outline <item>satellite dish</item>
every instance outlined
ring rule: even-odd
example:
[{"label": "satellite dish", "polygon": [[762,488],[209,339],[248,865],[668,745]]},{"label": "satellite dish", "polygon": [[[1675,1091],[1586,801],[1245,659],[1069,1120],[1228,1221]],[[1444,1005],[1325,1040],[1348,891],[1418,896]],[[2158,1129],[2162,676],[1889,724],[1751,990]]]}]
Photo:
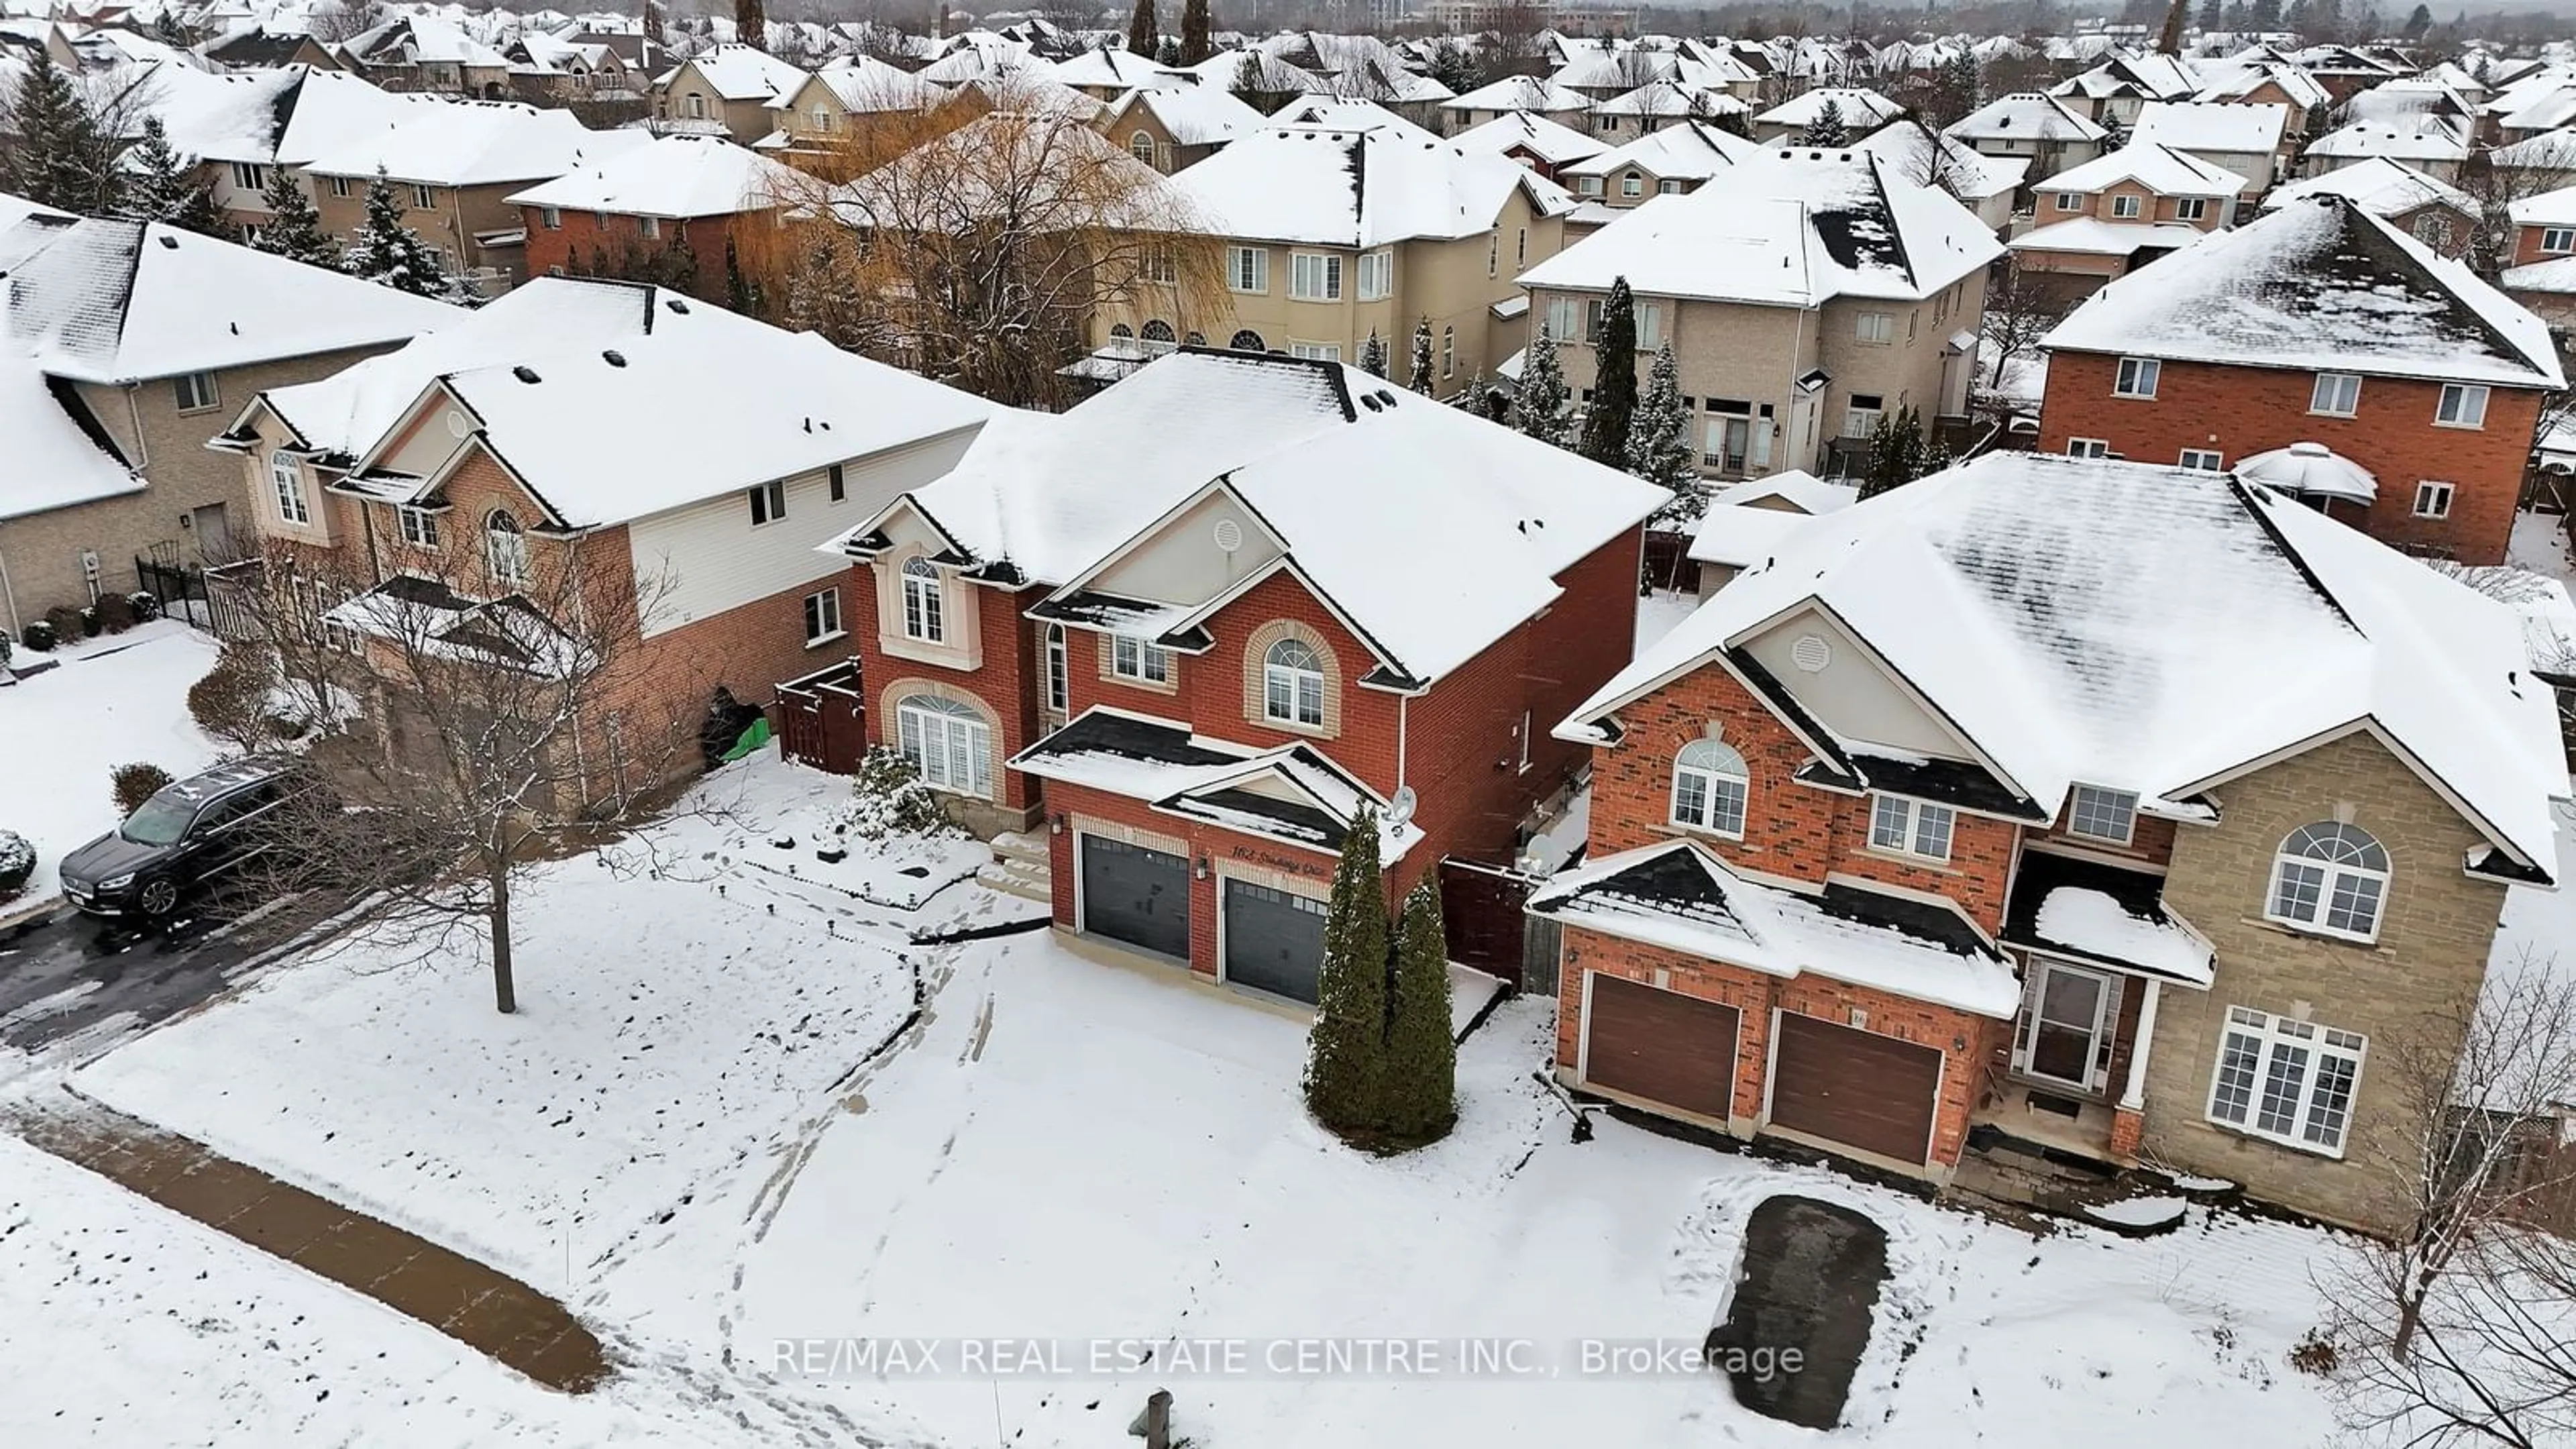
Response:
[{"label": "satellite dish", "polygon": [[1400,827],[1409,823],[1413,817],[1418,806],[1418,795],[1412,786],[1400,786],[1391,797],[1386,814],[1387,821],[1392,826]]}]

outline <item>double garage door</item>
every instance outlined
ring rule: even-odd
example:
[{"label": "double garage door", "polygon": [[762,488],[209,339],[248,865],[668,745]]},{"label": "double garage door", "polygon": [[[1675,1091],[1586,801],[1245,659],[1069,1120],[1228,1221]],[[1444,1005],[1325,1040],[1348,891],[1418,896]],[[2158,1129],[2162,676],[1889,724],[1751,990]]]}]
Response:
[{"label": "double garage door", "polygon": [[[1772,1125],[1897,1161],[1921,1164],[1928,1156],[1943,1062],[1937,1050],[1785,1011],[1776,1013],[1767,1120]],[[1591,976],[1582,1072],[1589,1083],[1709,1119],[1726,1120],[1737,1076],[1742,1022],[1735,1008],[1623,979]]]},{"label": "double garage door", "polygon": [[1317,1001],[1327,913],[1324,903],[1231,877],[1222,880],[1224,978],[1230,983],[1312,1005]]},{"label": "double garage door", "polygon": [[[1162,956],[1185,960],[1190,956],[1190,874],[1185,856],[1086,833],[1080,837],[1083,930]],[[1224,914],[1222,929],[1224,978],[1234,984],[1311,1004],[1317,1000],[1326,908],[1323,903],[1231,877],[1222,880],[1218,907]]]}]

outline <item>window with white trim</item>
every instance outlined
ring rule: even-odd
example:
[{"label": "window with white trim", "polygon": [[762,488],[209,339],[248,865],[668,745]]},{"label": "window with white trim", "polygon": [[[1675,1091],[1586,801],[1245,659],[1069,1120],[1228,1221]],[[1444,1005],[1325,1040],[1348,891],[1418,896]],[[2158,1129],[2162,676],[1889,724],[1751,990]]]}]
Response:
[{"label": "window with white trim", "polygon": [[1382,249],[1362,254],[1358,257],[1357,276],[1358,298],[1363,301],[1383,300],[1392,294],[1393,256],[1391,250]]},{"label": "window with white trim", "polygon": [[1635,302],[1633,308],[1636,348],[1640,352],[1656,352],[1663,344],[1661,304],[1654,302]]},{"label": "window with white trim", "polygon": [[2541,229],[2540,240],[2540,249],[2543,253],[2558,254],[2576,251],[2576,228],[2564,227],[2546,227]]},{"label": "window with white trim", "polygon": [[1300,359],[1339,362],[1341,355],[1339,344],[1301,343],[1292,341],[1288,349],[1290,356]]},{"label": "window with white trim", "polygon": [[1579,178],[1577,189],[1579,195],[1596,197],[1603,194],[1602,177],[1588,175]]},{"label": "window with white trim", "polygon": [[1115,634],[1111,640],[1111,674],[1116,677],[1154,684],[1170,683],[1172,652],[1138,636]]},{"label": "window with white trim", "polygon": [[971,706],[939,696],[914,695],[901,698],[896,705],[898,749],[915,767],[924,783],[939,789],[984,798],[992,796],[990,765],[991,729]]},{"label": "window with white trim", "polygon": [[2080,784],[2075,787],[2069,813],[2069,834],[2124,845],[2132,840],[2139,797],[2136,793]]},{"label": "window with white trim", "polygon": [[2414,499],[2413,512],[2416,517],[2435,519],[2447,518],[2451,510],[2455,492],[2453,483],[2427,480],[2419,482]]},{"label": "window with white trim", "polygon": [[267,180],[265,167],[255,163],[235,161],[231,163],[232,184],[237,190],[255,192],[264,190]]},{"label": "window with white trim", "polygon": [[2068,441],[2065,454],[2071,457],[2095,459],[2108,458],[2109,450],[2107,439],[2071,437]]},{"label": "window with white trim", "polygon": [[644,238],[658,238],[660,234],[660,219],[653,216],[639,216],[637,222],[639,233]]},{"label": "window with white trim", "polygon": [[412,187],[413,207],[419,210],[433,210],[436,206],[436,188],[429,185],[416,183]]},{"label": "window with white trim", "polygon": [[809,647],[843,635],[838,587],[831,587],[803,597],[805,641]]},{"label": "window with white trim", "polygon": [[1883,414],[1883,398],[1878,395],[1855,395],[1847,399],[1843,438],[1868,438],[1873,435]]},{"label": "window with white trim", "polygon": [[485,560],[488,576],[493,583],[517,588],[526,584],[529,574],[526,537],[518,521],[509,512],[496,510],[487,517],[485,533]]},{"label": "window with white trim", "polygon": [[174,396],[177,410],[183,413],[213,408],[219,404],[220,398],[215,376],[210,372],[194,372],[174,378]]},{"label": "window with white trim", "polygon": [[1139,130],[1131,134],[1129,149],[1134,159],[1148,166],[1154,165],[1156,156],[1156,140],[1151,134],[1143,130]]},{"label": "window with white trim", "polygon": [[555,206],[546,206],[539,209],[541,230],[560,230],[562,225],[562,217],[560,208]]},{"label": "window with white trim", "polygon": [[2117,220],[2135,220],[2141,215],[2142,198],[2134,194],[2121,194],[2112,196],[2111,216]]},{"label": "window with white trim", "polygon": [[1325,679],[1320,658],[1309,644],[1292,637],[1273,643],[1264,659],[1264,718],[1300,726],[1321,728],[1325,721]]},{"label": "window with white trim", "polygon": [[746,490],[752,524],[756,527],[783,519],[786,515],[783,480],[773,480]]},{"label": "window with white trim", "polygon": [[1681,194],[1683,190],[1683,182],[1673,179],[1666,179],[1658,182],[1658,195],[1674,195]]},{"label": "window with white trim", "polygon": [[330,194],[337,199],[348,199],[352,194],[353,188],[351,178],[344,176],[333,176],[328,179]]},{"label": "window with white trim", "polygon": [[2312,389],[2311,412],[2322,415],[2349,417],[2356,414],[2361,379],[2358,375],[2318,373]]},{"label": "window with white trim", "polygon": [[435,548],[439,546],[440,538],[436,514],[428,509],[407,505],[399,505],[396,510],[400,537],[407,544],[422,548]]},{"label": "window with white trim", "polygon": [[1624,174],[1621,178],[1621,195],[1625,198],[1637,198],[1643,194],[1643,177],[1638,173],[1632,171]]},{"label": "window with white trim", "polygon": [[2056,194],[2056,210],[2060,212],[2075,212],[2081,210],[2083,205],[2083,197],[2080,193],[2062,192]]},{"label": "window with white trim", "polygon": [[1867,344],[1886,344],[1893,340],[1893,314],[1873,311],[1862,311],[1855,315],[1855,336],[1859,342]]},{"label": "window with white trim", "polygon": [[1294,300],[1339,301],[1343,296],[1342,259],[1339,255],[1311,253],[1292,253],[1289,296]]},{"label": "window with white trim", "polygon": [[2208,212],[2208,199],[2200,197],[2183,197],[2175,200],[2176,219],[2193,223],[2207,218]]},{"label": "window with white trim", "polygon": [[1947,806],[1881,794],[1873,797],[1870,845],[1877,850],[1943,861],[1949,860],[1956,812]]},{"label": "window with white trim", "polygon": [[2221,471],[2223,464],[2223,454],[2220,450],[2200,449],[2182,449],[2179,455],[2178,466],[2187,469],[2206,471]]},{"label": "window with white trim", "polygon": [[2214,1122],[2298,1148],[2341,1156],[2346,1140],[2368,1039],[2361,1034],[2233,1006],[2229,1008],[2206,1115]]},{"label": "window with white trim", "polygon": [[2391,875],[2388,854],[2372,835],[2354,825],[2327,820],[2299,828],[2285,838],[2276,856],[2265,912],[2268,920],[2364,942],[2375,939]]},{"label": "window with white trim", "polygon": [[2440,425],[2467,428],[2482,428],[2488,402],[2489,390],[2485,385],[2444,384],[2437,409],[2436,423]]},{"label": "window with white trim", "polygon": [[270,469],[273,491],[277,501],[280,519],[297,524],[307,524],[312,520],[302,487],[300,469],[294,457],[281,449],[270,454]]},{"label": "window with white trim", "polygon": [[1671,822],[1741,840],[1745,826],[1750,775],[1741,753],[1719,740],[1701,739],[1685,744],[1676,757],[1672,789]]},{"label": "window with white trim", "polygon": [[1044,640],[1047,696],[1047,708],[1060,715],[1069,711],[1069,659],[1066,635],[1062,625],[1050,623],[1047,628]]},{"label": "window with white trim", "polygon": [[1543,324],[1549,336],[1559,342],[1586,340],[1594,299],[1561,296],[1548,298]]},{"label": "window with white trim", "polygon": [[1456,358],[1455,326],[1444,326],[1442,336],[1440,359],[1440,376],[1445,379],[1454,375]]},{"label": "window with white trim", "polygon": [[900,583],[904,634],[907,638],[930,643],[939,643],[945,640],[942,580],[936,567],[928,559],[917,556],[905,561],[900,570]]},{"label": "window with white trim", "polygon": [[1236,246],[1227,248],[1227,284],[1230,290],[1245,294],[1266,295],[1268,291],[1268,254],[1266,248]]},{"label": "window with white trim", "polygon": [[2155,398],[2160,375],[2160,363],[2157,359],[2128,357],[2119,360],[2115,377],[2114,396],[2127,398],[2150,399]]}]

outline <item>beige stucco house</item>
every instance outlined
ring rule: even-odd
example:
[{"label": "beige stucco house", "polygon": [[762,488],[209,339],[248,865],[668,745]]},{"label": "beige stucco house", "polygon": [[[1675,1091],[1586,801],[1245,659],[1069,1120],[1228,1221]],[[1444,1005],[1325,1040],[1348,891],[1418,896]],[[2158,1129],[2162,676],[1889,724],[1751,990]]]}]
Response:
[{"label": "beige stucco house", "polygon": [[752,144],[776,128],[771,102],[802,90],[807,72],[752,46],[727,42],[691,58],[654,79],[650,88],[654,130],[728,134],[742,144]]}]

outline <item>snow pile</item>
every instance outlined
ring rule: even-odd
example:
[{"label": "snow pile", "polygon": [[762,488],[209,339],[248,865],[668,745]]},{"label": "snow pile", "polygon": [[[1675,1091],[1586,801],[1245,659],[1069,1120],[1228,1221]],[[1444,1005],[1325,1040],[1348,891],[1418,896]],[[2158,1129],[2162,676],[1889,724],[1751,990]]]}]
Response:
[{"label": "snow pile", "polygon": [[2138,965],[2179,981],[2206,981],[2211,974],[2212,948],[2178,925],[2131,915],[2110,893],[2086,888],[2062,887],[2050,892],[2039,905],[2035,923],[2040,938],[2091,956]]}]

